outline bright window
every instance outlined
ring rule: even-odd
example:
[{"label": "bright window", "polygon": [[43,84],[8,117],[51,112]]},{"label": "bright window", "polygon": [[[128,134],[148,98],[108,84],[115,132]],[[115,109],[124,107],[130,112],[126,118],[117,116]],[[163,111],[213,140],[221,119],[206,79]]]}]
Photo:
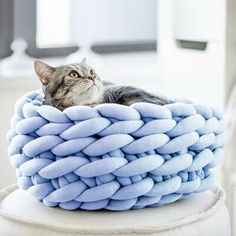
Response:
[{"label": "bright window", "polygon": [[71,1],[65,0],[37,0],[37,5],[36,32],[36,42],[37,46],[42,48],[47,47],[58,47],[67,46],[72,44],[71,29],[71,24],[70,9]]},{"label": "bright window", "polygon": [[114,43],[141,42],[156,41],[156,0],[101,0],[97,1],[91,0],[37,0],[37,37],[36,41],[38,47],[54,47],[75,45],[75,42],[80,45],[86,42],[95,43]]}]

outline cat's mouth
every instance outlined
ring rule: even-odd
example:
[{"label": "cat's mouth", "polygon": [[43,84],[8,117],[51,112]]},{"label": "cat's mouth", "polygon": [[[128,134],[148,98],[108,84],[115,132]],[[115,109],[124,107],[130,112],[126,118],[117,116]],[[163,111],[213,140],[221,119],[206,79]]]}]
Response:
[{"label": "cat's mouth", "polygon": [[100,87],[99,84],[95,81],[97,80],[93,80],[93,84],[88,88],[88,90],[93,87],[96,87],[99,91]]},{"label": "cat's mouth", "polygon": [[93,84],[85,91],[87,91],[95,87],[98,89],[100,88],[95,84],[95,82],[93,82]]}]

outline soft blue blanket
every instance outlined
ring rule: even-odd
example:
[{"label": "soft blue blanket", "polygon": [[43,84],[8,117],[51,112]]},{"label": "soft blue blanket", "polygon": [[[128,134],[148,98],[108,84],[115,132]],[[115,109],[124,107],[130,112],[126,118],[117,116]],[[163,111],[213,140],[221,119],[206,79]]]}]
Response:
[{"label": "soft blue blanket", "polygon": [[124,210],[149,206],[153,207],[172,202],[189,196],[195,192],[204,191],[210,187],[213,180],[213,176],[210,170],[222,161],[223,132],[224,128],[220,112],[208,106],[179,102],[163,106],[146,103],[137,103],[130,106],[125,106],[117,104],[102,104],[92,108],[84,106],[77,106],[68,108],[62,112],[51,106],[42,105],[42,92],[38,90],[29,93],[24,96],[16,103],[14,116],[11,121],[11,129],[8,134],[8,139],[11,143],[8,150],[11,163],[16,169],[19,187],[27,191],[48,206],[59,206],[65,209],[71,210],[79,208],[89,210],[95,210],[104,208],[110,210]]}]

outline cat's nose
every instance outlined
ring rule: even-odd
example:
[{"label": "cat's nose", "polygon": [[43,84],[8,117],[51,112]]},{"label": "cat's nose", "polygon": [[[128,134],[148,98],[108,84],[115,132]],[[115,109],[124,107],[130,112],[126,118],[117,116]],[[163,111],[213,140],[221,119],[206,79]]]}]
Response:
[{"label": "cat's nose", "polygon": [[95,78],[91,76],[89,76],[88,79],[92,80],[94,83]]}]

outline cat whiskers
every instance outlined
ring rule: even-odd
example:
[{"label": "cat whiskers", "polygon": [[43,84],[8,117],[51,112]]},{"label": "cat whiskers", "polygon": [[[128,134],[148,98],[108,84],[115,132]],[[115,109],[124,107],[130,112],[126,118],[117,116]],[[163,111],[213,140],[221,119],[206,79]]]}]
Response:
[{"label": "cat whiskers", "polygon": [[66,96],[68,94],[66,94],[60,98],[55,107],[58,108],[59,105]]},{"label": "cat whiskers", "polygon": [[58,100],[57,98],[47,98],[47,100],[51,102],[51,101]]}]

